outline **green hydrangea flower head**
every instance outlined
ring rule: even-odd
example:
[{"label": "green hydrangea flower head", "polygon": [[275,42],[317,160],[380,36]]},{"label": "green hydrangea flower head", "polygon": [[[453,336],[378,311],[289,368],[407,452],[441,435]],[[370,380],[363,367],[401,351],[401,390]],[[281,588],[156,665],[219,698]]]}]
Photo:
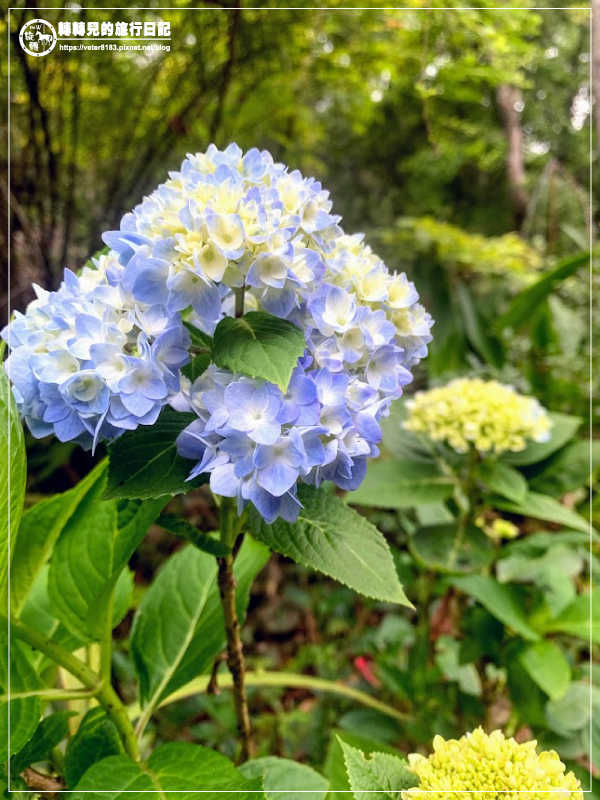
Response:
[{"label": "green hydrangea flower head", "polygon": [[419,779],[419,786],[402,792],[402,800],[465,800],[468,796],[465,792],[473,792],[476,800],[583,800],[581,784],[572,772],[565,773],[565,766],[555,751],[536,752],[537,741],[519,743],[513,738],[506,738],[499,729],[487,735],[481,727],[457,740],[444,740],[440,735],[433,739],[433,753],[428,757],[418,754],[409,755],[409,766]]},{"label": "green hydrangea flower head", "polygon": [[404,423],[404,429],[425,435],[434,442],[444,442],[459,453],[465,453],[472,448],[482,453],[499,454],[508,451],[516,452],[524,449],[528,441],[542,442],[549,440],[552,422],[547,412],[535,398],[521,395],[512,387],[493,380],[487,381],[477,378],[456,378],[444,386],[417,393],[413,399],[405,402],[409,413]]}]

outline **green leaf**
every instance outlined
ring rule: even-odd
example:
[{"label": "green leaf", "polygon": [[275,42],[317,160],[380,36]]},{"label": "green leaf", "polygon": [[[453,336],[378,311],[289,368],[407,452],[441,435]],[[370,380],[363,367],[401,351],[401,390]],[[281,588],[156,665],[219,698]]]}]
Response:
[{"label": "green leaf", "polygon": [[213,338],[196,327],[187,321],[182,322],[190,334],[192,345],[195,347],[211,351],[213,344]]},{"label": "green leaf", "polygon": [[457,524],[448,524],[434,525],[420,528],[410,537],[410,547],[412,555],[427,568],[446,573],[466,573],[479,570],[491,563],[495,554],[495,549],[491,541],[481,529],[471,524],[461,535]]},{"label": "green leaf", "polygon": [[524,499],[528,490],[527,481],[520,472],[509,465],[500,461],[485,461],[480,464],[478,471],[478,475],[483,482],[489,489],[505,498],[518,502]]},{"label": "green leaf", "polygon": [[[559,348],[559,342],[556,329],[554,322],[554,316],[551,309],[549,300],[545,299],[539,305],[533,313],[529,321],[529,334],[531,341],[531,347],[534,352],[545,353]],[[532,383],[537,390],[544,385],[544,379],[538,376],[532,376]]]},{"label": "green leaf", "polygon": [[247,778],[255,778],[264,777],[264,789],[267,800],[325,800],[329,787],[329,781],[307,765],[282,758],[268,756],[249,761],[239,767],[239,771]]},{"label": "green leaf", "polygon": [[396,755],[396,751],[383,742],[368,738],[362,731],[359,735],[355,730],[348,730],[334,729],[330,735],[326,758],[324,766],[324,772],[332,785],[327,800],[348,800],[351,791],[347,773],[344,755],[342,748],[342,743],[346,743],[360,749],[367,757],[376,752],[382,752]]},{"label": "green leaf", "polygon": [[574,256],[569,256],[564,259],[550,272],[546,274],[539,280],[518,295],[498,321],[496,327],[498,331],[507,328],[518,329],[530,320],[533,313],[555,288],[557,284],[573,274],[581,267],[590,263],[590,253],[586,251]]},{"label": "green leaf", "polygon": [[575,226],[564,222],[560,224],[560,230],[564,232],[575,245],[582,250],[586,250],[589,243],[589,238],[585,229],[579,229]]},{"label": "green leaf", "polygon": [[26,511],[21,520],[17,542],[10,570],[10,605],[12,614],[17,614],[21,611],[27,595],[33,586],[41,569],[49,558],[61,532],[83,499],[97,481],[102,479],[107,467],[107,461],[102,461],[82,480],[77,485],[62,494],[58,494],[41,501]]},{"label": "green leaf", "polygon": [[568,688],[571,680],[571,668],[563,652],[555,642],[548,640],[543,640],[528,645],[520,655],[521,663],[533,681],[552,699],[557,699],[564,695]]},{"label": "green leaf", "polygon": [[9,778],[6,771],[7,765],[3,765],[0,769],[0,786],[3,790],[3,797],[6,798],[10,797],[10,800],[30,800],[31,794],[24,779],[19,775],[10,775],[10,787],[9,784]]},{"label": "green leaf", "polygon": [[482,685],[479,673],[474,663],[461,663],[461,643],[450,636],[441,635],[436,643],[436,651],[435,662],[442,672],[445,680],[456,682],[462,693],[480,697],[482,693]]},{"label": "green leaf", "polygon": [[508,627],[525,639],[535,641],[539,639],[538,633],[532,629],[523,611],[523,606],[520,594],[515,587],[502,585],[491,577],[482,575],[470,575],[451,580],[454,586],[476,600],[494,616]]},{"label": "green leaf", "polygon": [[[581,730],[581,742],[593,768],[600,762],[600,687],[593,685],[591,691],[591,701],[592,709],[590,725]],[[582,785],[586,787],[586,782]],[[589,786],[589,778],[587,784]]]},{"label": "green leaf", "polygon": [[277,385],[285,392],[289,383],[292,372],[306,347],[304,332],[293,323],[263,312],[250,312],[241,318],[224,317],[217,325],[214,336],[213,353],[214,363],[219,367],[230,369],[234,373],[240,372],[254,378],[261,378]]},{"label": "green leaf", "polygon": [[392,404],[389,416],[382,419],[381,424],[383,436],[381,447],[383,452],[402,461],[406,460],[412,464],[416,461],[431,465],[436,465],[430,448],[425,440],[414,433],[403,428],[403,423],[407,417],[407,410],[403,400],[398,400]]},{"label": "green leaf", "polygon": [[545,627],[548,632],[559,632],[578,637],[587,642],[600,643],[600,601],[597,591],[580,595],[556,617],[548,622]]},{"label": "green leaf", "polygon": [[498,340],[489,336],[488,327],[477,309],[477,301],[464,282],[458,282],[454,287],[455,297],[458,302],[462,317],[462,321],[467,338],[471,346],[486,363],[496,367],[501,367],[503,362],[503,355],[501,346]]},{"label": "green leaf", "polygon": [[[134,594],[134,574],[126,565],[116,580],[113,596],[112,611],[112,627],[114,628],[122,622],[132,605]],[[88,622],[95,626],[97,622],[99,629],[104,623],[104,605],[101,603],[95,613],[88,614]]]},{"label": "green leaf", "polygon": [[[73,651],[83,646],[91,640],[91,634],[84,638],[74,635],[57,617],[49,598],[48,587],[49,565],[44,565],[26,601],[20,616],[21,620],[30,627],[42,633],[69,651]],[[113,627],[117,626],[124,617],[131,606],[133,591],[133,575],[129,570],[125,570],[118,581],[115,590],[113,609]],[[53,665],[52,661],[39,651],[36,651],[32,662],[39,674],[48,666]]]},{"label": "green leaf", "polygon": [[506,547],[507,555],[499,560],[496,565],[497,578],[501,583],[524,582],[531,582],[543,591],[545,600],[552,615],[556,615],[576,597],[574,579],[584,568],[584,559],[574,548],[562,543],[562,533],[553,534],[554,540],[541,555],[528,555],[527,551],[511,550]]},{"label": "green leaf", "polygon": [[580,531],[590,531],[590,523],[574,511],[564,506],[554,499],[542,494],[529,492],[522,501],[516,502],[494,497],[492,504],[496,508],[527,517],[563,525],[568,528]]},{"label": "green leaf", "polygon": [[188,541],[197,548],[218,557],[224,556],[230,553],[231,549],[224,543],[210,535],[201,531],[192,525],[186,520],[171,514],[166,514],[159,517],[156,524],[162,527],[177,536]]},{"label": "green leaf", "polygon": [[[41,707],[39,697],[32,696],[0,701],[0,763],[4,763],[23,748],[33,735],[40,721]],[[4,695],[8,694],[9,671],[10,669],[10,688],[11,696],[32,692],[42,689],[44,685],[32,666],[32,649],[15,640],[10,641],[10,667],[8,654],[9,650],[6,620],[0,625],[0,692]]]},{"label": "green leaf", "polygon": [[186,376],[192,383],[205,372],[211,362],[211,356],[210,352],[204,352],[192,357],[190,363],[184,366],[181,370],[182,374]]},{"label": "green leaf", "polygon": [[545,707],[548,701],[548,697],[531,678],[521,663],[519,656],[523,643],[519,641],[513,641],[506,651],[505,659],[507,679],[507,685],[510,689],[510,697],[511,703],[528,722],[537,728],[545,729],[547,726],[545,716]]},{"label": "green leaf", "polygon": [[111,596],[117,586],[117,594],[127,590],[128,576],[121,576],[131,556],[164,505],[166,500],[134,500],[104,501],[100,499],[105,480],[99,480],[85,497],[65,527],[57,543],[51,560],[48,587],[50,599],[57,616],[72,633],[82,639],[101,639],[104,629],[104,619]]},{"label": "green leaf", "polygon": [[443,503],[436,503],[434,504],[422,505],[415,507],[415,515],[419,524],[424,527],[454,522],[454,518],[449,508]]},{"label": "green leaf", "polygon": [[384,753],[374,753],[368,758],[359,750],[345,743],[340,741],[344,756],[351,789],[356,800],[398,800],[401,791],[417,786],[419,781],[415,773],[410,770],[406,761],[395,756]]},{"label": "green leaf", "polygon": [[[222,613],[222,609],[215,571],[202,611],[192,631],[185,651],[179,660],[160,696],[160,701],[198,675],[210,672],[215,659],[227,645]],[[246,535],[234,562],[234,574],[237,582],[236,595],[237,612],[241,623],[245,617],[251,586],[256,576],[265,564],[270,555],[269,549]],[[193,558],[197,561],[201,559],[211,561],[214,565],[214,558],[188,547],[188,554],[197,553]],[[161,609],[162,618],[166,620],[170,618],[170,598],[166,597],[167,608]],[[204,591],[197,583],[193,583],[194,591]],[[188,597],[188,603],[193,604],[194,597]],[[187,620],[193,623],[193,614]],[[161,580],[162,572],[156,580]],[[187,589],[186,594],[193,594]],[[140,641],[140,648],[145,646]]]},{"label": "green leaf", "polygon": [[581,425],[583,420],[579,417],[558,413],[553,411],[549,415],[553,423],[550,433],[550,439],[545,442],[530,442],[523,451],[504,453],[500,459],[504,462],[517,466],[525,466],[537,463],[547,458],[561,448],[575,436]]},{"label": "green leaf", "polygon": [[452,495],[454,484],[452,479],[443,475],[435,463],[397,459],[392,461],[376,461],[369,466],[365,479],[359,488],[348,495],[347,499],[351,504],[372,507],[400,509],[410,508],[423,504],[437,503],[447,499]]},{"label": "green leaf", "polygon": [[[576,549],[579,545],[590,546],[590,532],[562,530],[560,531],[540,531],[515,540],[504,545],[501,554],[501,558],[518,553],[531,557],[535,557],[543,555],[547,549],[560,545],[565,545]],[[599,538],[595,532],[592,538],[595,544]]]},{"label": "green leaf", "polygon": [[272,524],[267,524],[253,507],[250,512],[251,527],[260,540],[276,551],[291,558],[304,566],[317,570],[345,584],[359,593],[381,600],[411,606],[401,586],[390,550],[382,534],[368,521],[350,508],[335,495],[306,486],[299,486],[298,497],[303,506],[295,524],[279,519]]},{"label": "green leaf", "polygon": [[207,482],[207,477],[202,475],[191,481],[187,479],[195,462],[177,455],[176,439],[180,432],[198,417],[194,414],[175,411],[167,406],[161,413],[156,423],[151,426],[141,426],[134,431],[128,431],[116,440],[109,448],[109,466],[107,487],[103,499],[126,498],[151,499],[190,491]]},{"label": "green leaf", "polygon": [[561,497],[565,494],[587,485],[592,474],[597,473],[600,465],[600,441],[577,441],[568,445],[549,459],[543,470],[530,480],[532,490],[557,497]]},{"label": "green leaf", "polygon": [[135,549],[146,534],[150,525],[154,523],[167,501],[163,498],[148,500],[137,499],[127,500],[122,499],[116,502],[117,516],[117,537],[115,543],[114,558],[113,563],[126,564],[129,560]]},{"label": "green leaf", "polygon": [[144,707],[148,702],[155,707],[181,662],[197,627],[210,590],[216,579],[217,565],[215,559],[193,547],[186,547],[174,554],[168,561],[144,596],[134,619],[130,646],[139,681],[141,703]]},{"label": "green leaf", "polygon": [[108,464],[104,461],[99,464],[82,480],[73,488],[64,493],[44,499],[29,509],[22,517],[19,529],[19,534],[11,566],[11,586],[10,590],[11,612],[18,615],[29,592],[33,586],[40,571],[50,556],[57,540],[65,526],[86,495],[98,481],[103,478]]},{"label": "green leaf", "polygon": [[570,737],[575,732],[580,730],[589,725],[592,709],[590,685],[584,682],[574,682],[569,687],[566,693],[559,698],[548,702],[545,710],[547,723],[550,728],[561,736]]},{"label": "green leaf", "polygon": [[112,755],[122,755],[124,751],[123,745],[117,729],[102,707],[96,707],[89,710],[83,719],[78,730],[68,743],[65,756],[65,777],[69,788],[74,788],[85,772],[94,764]]},{"label": "green leaf", "polygon": [[[45,635],[53,641],[71,651],[75,650],[84,645],[85,641],[77,637],[58,620],[51,605],[48,593],[48,585],[49,565],[45,564],[42,568],[20,614],[20,619],[26,624]],[[37,650],[33,662],[38,672],[42,671],[40,666],[46,657]]]},{"label": "green leaf", "polygon": [[42,719],[33,736],[21,751],[11,758],[11,773],[18,774],[30,765],[43,760],[51,751],[55,747],[68,737],[69,731],[68,719],[78,713],[73,711],[58,711]]},{"label": "green leaf", "polygon": [[19,414],[4,368],[0,365],[0,450],[3,454],[0,463],[0,600],[4,606],[7,576],[17,539],[17,534],[22,511],[27,471],[24,435]]},{"label": "green leaf", "polygon": [[91,766],[80,780],[71,796],[71,800],[112,800],[118,798],[125,800],[144,800],[143,793],[155,793],[166,800],[196,800],[199,786],[203,792],[214,792],[223,800],[263,800],[264,796],[261,778],[246,779],[227,758],[207,748],[189,743],[180,742],[166,744],[158,747],[144,764],[135,762],[126,756],[111,756]]}]

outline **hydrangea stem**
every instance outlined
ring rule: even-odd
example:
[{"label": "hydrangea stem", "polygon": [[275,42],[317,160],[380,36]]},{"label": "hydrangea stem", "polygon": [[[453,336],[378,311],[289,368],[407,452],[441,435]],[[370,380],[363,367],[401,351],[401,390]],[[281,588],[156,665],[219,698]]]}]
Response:
[{"label": "hydrangea stem", "polygon": [[131,758],[139,760],[139,751],[133,727],[128,715],[127,709],[113,688],[109,681],[102,681],[97,673],[91,670],[86,664],[64,648],[44,635],[17,619],[11,619],[11,634],[47,656],[79,680],[85,688],[93,692],[97,700],[103,707],[115,725],[119,733],[126,751]]},{"label": "hydrangea stem", "polygon": [[[251,757],[253,749],[251,725],[247,701],[245,681],[245,664],[240,625],[236,605],[236,581],[233,569],[233,554],[218,559],[218,583],[223,611],[227,642],[227,664],[232,676],[234,700],[239,734],[241,742],[240,762],[245,762]],[[235,499],[223,498],[220,506],[221,524],[221,539],[232,548],[238,532]]]},{"label": "hydrangea stem", "polygon": [[235,317],[238,318],[242,317],[244,313],[244,307],[245,285],[240,288],[234,289],[235,295]]},{"label": "hydrangea stem", "polygon": [[[353,687],[340,682],[323,679],[311,675],[283,672],[250,671],[245,673],[246,685],[254,687],[289,689],[294,688],[302,689],[313,692],[324,692],[339,696],[373,709],[380,713],[405,724],[411,721],[411,716],[407,713],[380,701],[374,697]],[[166,697],[159,704],[159,708],[207,691],[210,681],[210,675],[201,675]],[[221,674],[218,679],[220,688],[232,688],[232,675]],[[133,719],[139,717],[140,711],[138,706],[131,706],[130,714]]]}]

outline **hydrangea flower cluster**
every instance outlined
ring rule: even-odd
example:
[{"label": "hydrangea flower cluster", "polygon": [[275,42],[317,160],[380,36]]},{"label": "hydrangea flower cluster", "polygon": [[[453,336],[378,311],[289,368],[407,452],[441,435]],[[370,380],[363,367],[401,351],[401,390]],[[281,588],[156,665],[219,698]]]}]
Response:
[{"label": "hydrangea flower cluster", "polygon": [[[365,475],[367,458],[377,455],[381,432],[379,421],[412,378],[411,368],[426,355],[433,321],[418,302],[418,294],[404,274],[394,276],[358,235],[345,235],[321,184],[273,161],[269,152],[253,149],[244,154],[235,144],[222,151],[211,145],[205,154],[188,155],[181,168],[121,221],[121,229],[103,236],[111,249],[94,278],[88,272],[79,280],[70,274],[58,293],[45,294],[10,326],[11,374],[23,414],[37,436],[53,431],[63,439],[112,438],[125,428],[153,422],[164,401],[179,409],[193,409],[199,417],[178,438],[179,453],[197,462],[189,477],[210,472],[213,491],[237,498],[240,510],[251,500],[269,523],[279,516],[291,521],[298,517],[297,481],[317,485],[328,479],[345,489],[356,489]],[[186,361],[187,340],[182,319],[211,336],[222,317],[233,314],[242,299],[245,312],[259,310],[293,322],[305,333],[306,349],[285,392],[273,384],[212,366],[192,384],[177,371]]]},{"label": "hydrangea flower cluster", "polygon": [[205,155],[189,156],[178,173],[125,219],[120,234],[111,234],[106,240],[122,253],[127,288],[147,302],[158,299],[171,309],[194,308],[196,324],[210,334],[223,313],[233,313],[235,289],[243,291],[245,310],[262,310],[294,322],[305,332],[307,345],[285,394],[275,385],[212,367],[183,393],[199,417],[178,438],[179,453],[198,462],[190,475],[209,472],[213,492],[237,498],[240,510],[251,500],[268,523],[279,517],[292,521],[298,517],[297,481],[317,485],[326,479],[347,490],[356,489],[365,475],[367,458],[377,455],[381,432],[379,420],[412,377],[409,369],[426,355],[432,321],[418,302],[418,294],[405,275],[393,276],[360,237],[344,235],[322,185],[274,162],[268,153],[253,150],[244,155],[235,145],[222,152],[210,147]]},{"label": "hydrangea flower cluster", "polygon": [[402,800],[461,800],[467,792],[473,792],[482,800],[584,800],[580,783],[572,772],[565,773],[565,766],[555,751],[536,752],[536,741],[518,743],[512,738],[507,739],[501,731],[497,730],[488,735],[481,727],[457,740],[444,740],[440,735],[433,739],[433,754],[428,757],[417,754],[409,755],[409,765],[419,778],[419,786],[402,791]]},{"label": "hydrangea flower cluster", "polygon": [[417,393],[414,398],[406,402],[409,414],[402,426],[407,430],[423,434],[433,441],[446,443],[458,453],[465,453],[472,447],[481,453],[500,454],[507,451],[517,452],[524,449],[528,440],[543,442],[549,440],[552,423],[546,411],[535,398],[521,395],[512,387],[493,380],[459,378],[451,381],[445,386]]},{"label": "hydrangea flower cluster", "polygon": [[138,303],[122,286],[122,268],[114,257],[104,255],[95,261],[95,268],[85,267],[79,277],[68,269],[58,291],[52,293],[35,286],[37,299],[30,303],[25,315],[15,312],[14,320],[1,333],[11,349],[6,365],[20,411],[33,435],[39,438],[53,433],[61,441],[76,441],[88,449],[102,439],[113,439],[125,430],[154,423],[170,395],[179,391],[179,369],[189,361],[190,338],[179,315],[168,313],[163,305]]}]

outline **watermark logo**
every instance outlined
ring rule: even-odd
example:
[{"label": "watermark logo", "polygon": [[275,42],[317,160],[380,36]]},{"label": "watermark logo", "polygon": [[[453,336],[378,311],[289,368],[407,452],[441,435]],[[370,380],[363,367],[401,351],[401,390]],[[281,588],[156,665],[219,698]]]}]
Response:
[{"label": "watermark logo", "polygon": [[19,35],[19,39],[21,46],[25,52],[32,56],[37,57],[48,55],[55,47],[57,40],[57,34],[55,29],[52,24],[42,19],[33,19],[22,26]]}]

